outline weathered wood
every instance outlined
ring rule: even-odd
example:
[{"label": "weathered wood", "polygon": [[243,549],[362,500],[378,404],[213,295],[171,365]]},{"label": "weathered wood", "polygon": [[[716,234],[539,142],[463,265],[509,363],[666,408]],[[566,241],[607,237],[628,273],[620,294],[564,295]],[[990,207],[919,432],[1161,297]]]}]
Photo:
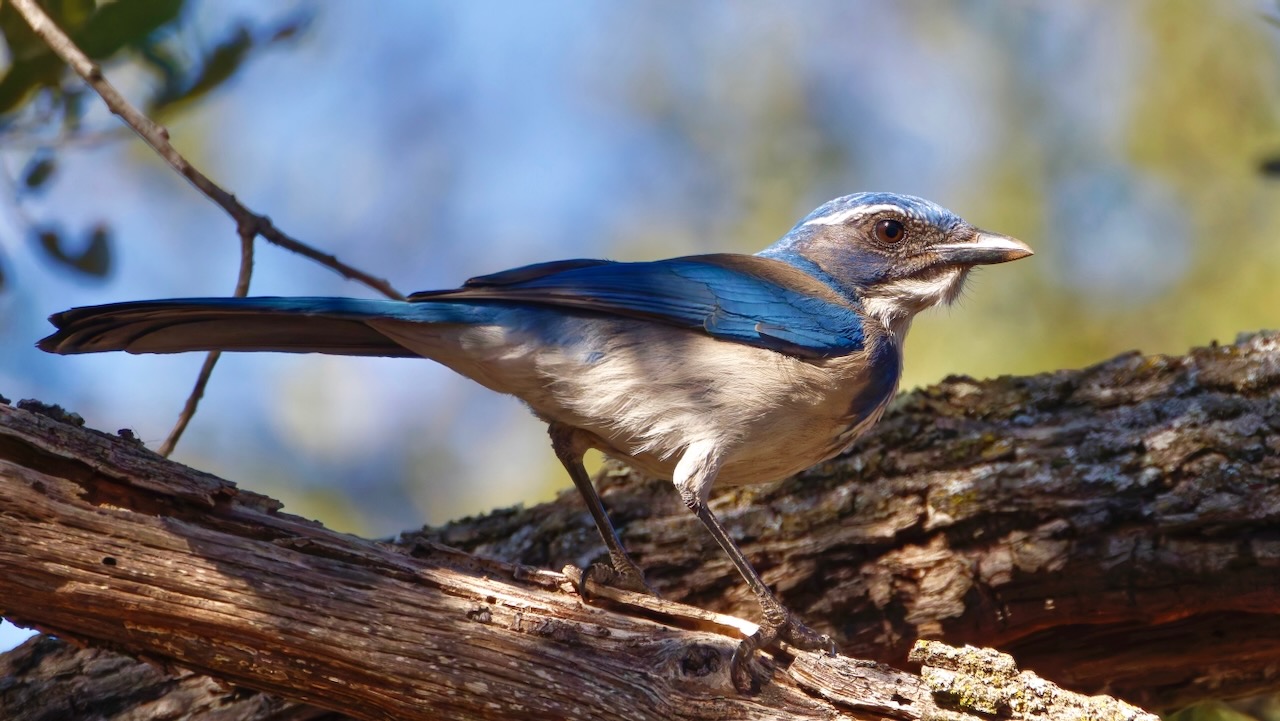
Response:
[{"label": "weathered wood", "polygon": [[[365,719],[507,718],[552,719],[821,719],[887,717],[911,720],[937,715],[929,688],[914,674],[835,657],[820,663],[871,689],[894,688],[897,709],[842,693],[836,702],[789,676],[785,659],[765,663],[773,678],[755,697],[734,693],[726,670],[736,641],[727,625],[699,609],[608,589],[600,591],[622,601],[634,596],[651,617],[583,603],[564,575],[480,558],[422,540],[410,548],[355,539],[279,511],[277,502],[165,460],[134,444],[17,409],[0,406],[0,570],[4,577],[3,613],[58,634],[120,649],[163,665],[197,670],[225,681]],[[1128,707],[1119,719],[1140,715]]]},{"label": "weathered wood", "polygon": [[[1279,685],[1280,343],[1276,335],[1256,335],[1233,346],[1193,350],[1186,358],[1126,356],[1083,370],[979,383],[963,377],[905,396],[853,453],[776,487],[731,490],[712,502],[783,599],[814,625],[837,636],[843,652],[904,665],[912,640],[918,636],[1010,649],[1021,664],[1076,690],[1106,689],[1160,707],[1208,696],[1262,691]],[[670,599],[753,618],[756,610],[734,574],[667,485],[616,472],[603,481],[605,500],[650,579]],[[245,492],[211,490],[199,473],[149,508],[166,531],[208,522],[257,534],[282,558],[372,562],[371,575],[399,573],[391,613],[411,613],[410,597],[428,606],[417,572],[403,569],[419,561],[383,546],[370,556],[277,525],[284,522],[321,534],[321,529],[272,511],[270,502]],[[583,565],[601,553],[588,518],[574,497],[533,509],[505,511],[430,531],[424,537],[480,553],[555,568],[566,560]],[[127,483],[95,461],[120,452],[78,447],[57,427],[38,453],[16,447],[0,433],[0,457],[109,489],[84,493],[97,513],[138,500],[153,467],[131,469]],[[733,642],[695,613],[663,617],[658,636],[638,642],[650,655],[634,668],[671,669],[653,656],[655,639],[705,633],[705,648],[680,667],[698,670],[720,659],[721,669],[696,681],[645,687],[659,695],[704,688],[723,672],[724,655]],[[340,635],[358,628],[354,619],[327,619],[333,596],[344,600],[351,591],[286,578],[263,585],[270,593],[267,608],[298,606],[297,598],[316,597],[315,608],[299,607],[295,627],[304,623]],[[765,692],[814,703],[833,698],[793,681],[811,658],[803,654]],[[516,591],[566,597],[566,603],[536,606],[526,620],[609,610],[576,606],[574,596],[514,581]],[[164,573],[131,579],[140,591],[132,615],[151,613]],[[416,647],[428,625],[402,624],[420,666],[435,652]],[[183,645],[211,645],[214,632],[187,630]],[[101,559],[85,558],[81,568],[113,578],[121,567],[101,567]],[[246,668],[280,658],[261,652],[235,657]],[[703,713],[743,710],[727,701],[699,702]],[[0,560],[7,577],[21,578],[22,558]],[[675,712],[619,695],[624,708]],[[9,500],[0,498],[0,535],[7,536]],[[147,640],[147,624],[134,621],[128,641]],[[204,575],[252,564],[196,565]],[[1,585],[0,603],[13,616],[8,580]],[[246,647],[271,641],[265,632],[238,640]],[[241,515],[248,509],[273,520],[261,526]],[[261,599],[259,585],[226,589]],[[82,612],[90,623],[110,629],[109,619]],[[608,664],[587,666],[593,675],[614,673]]]},{"label": "weathered wood", "polygon": [[[979,382],[961,376],[904,396],[852,452],[775,487],[728,490],[714,501],[717,512],[788,606],[836,639],[843,653],[903,667],[917,637],[1000,648],[1024,666],[1077,691],[1112,693],[1150,708],[1171,708],[1201,699],[1258,693],[1280,687],[1280,333],[1245,336],[1236,345],[1199,348],[1182,357],[1125,355],[1086,369]],[[621,472],[603,481],[603,496],[648,579],[666,597],[750,619],[753,601],[666,484]],[[555,504],[467,519],[427,533],[427,537],[470,551],[539,565],[598,554],[582,510],[566,497]]]},{"label": "weathered wood", "polygon": [[347,716],[284,700],[269,694],[227,687],[210,677],[183,670],[168,672],[156,665],[140,662],[126,655],[97,648],[79,648],[49,636],[38,636],[11,652],[0,655],[0,716],[7,721],[74,721],[78,719],[111,720],[183,719],[279,721],[343,721]]}]

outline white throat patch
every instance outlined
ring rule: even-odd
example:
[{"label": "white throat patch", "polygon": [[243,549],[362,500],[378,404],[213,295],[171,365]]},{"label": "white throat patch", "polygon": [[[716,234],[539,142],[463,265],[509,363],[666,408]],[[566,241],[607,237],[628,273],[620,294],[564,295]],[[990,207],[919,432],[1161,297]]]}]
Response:
[{"label": "white throat patch", "polygon": [[952,267],[944,270],[934,277],[928,279],[908,278],[876,286],[862,295],[863,304],[868,314],[880,321],[889,331],[895,345],[900,349],[912,320],[916,314],[938,303],[950,304],[959,296],[969,272],[967,268]]}]

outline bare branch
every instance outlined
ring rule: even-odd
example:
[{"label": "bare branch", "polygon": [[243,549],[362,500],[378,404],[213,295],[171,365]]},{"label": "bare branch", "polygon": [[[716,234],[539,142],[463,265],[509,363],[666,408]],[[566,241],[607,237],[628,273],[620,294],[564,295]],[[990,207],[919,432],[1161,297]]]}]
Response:
[{"label": "bare branch", "polygon": [[192,165],[170,144],[168,130],[154,122],[125,99],[105,77],[98,65],[88,58],[33,0],[11,0],[14,7],[39,37],[102,97],[108,108],[128,125],[179,173],[206,196],[226,211],[236,222],[238,228],[251,228],[255,236],[260,235],[270,242],[322,264],[349,279],[357,281],[393,299],[404,299],[403,295],[392,287],[387,280],[379,278],[339,261],[334,255],[325,253],[287,235],[272,224],[269,218],[248,209],[231,194],[216,184]]},{"label": "bare branch", "polygon": [[[212,351],[207,354],[194,386],[177,420],[168,437],[157,451],[166,458],[171,455],[197,409],[199,402],[202,398],[212,373],[221,355],[221,351]],[[254,242],[255,238],[252,228],[248,226],[241,226],[239,232],[241,243],[241,256],[237,282],[233,293],[234,297],[246,297],[250,286],[254,260]]]},{"label": "bare branch", "polygon": [[[404,299],[404,295],[394,289],[387,280],[375,277],[340,261],[333,255],[322,252],[285,234],[266,217],[250,210],[196,168],[171,145],[167,129],[156,123],[127,101],[105,77],[98,66],[90,60],[33,0],[12,0],[15,8],[48,46],[97,92],[111,111],[118,116],[179,173],[208,198],[224,209],[236,222],[241,241],[241,263],[235,296],[246,296],[252,271],[253,241],[259,234],[270,242],[304,256],[332,269],[345,277],[362,283],[393,299]],[[206,357],[193,388],[174,427],[160,449],[161,454],[167,456],[171,454],[194,414],[220,356],[219,352],[211,352]]]}]

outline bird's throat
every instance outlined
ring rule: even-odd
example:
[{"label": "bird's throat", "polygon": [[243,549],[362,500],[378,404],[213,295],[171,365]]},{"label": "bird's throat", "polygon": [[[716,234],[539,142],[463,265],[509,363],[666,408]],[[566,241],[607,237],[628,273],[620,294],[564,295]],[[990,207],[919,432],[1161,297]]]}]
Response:
[{"label": "bird's throat", "polygon": [[888,332],[894,345],[901,350],[912,321],[917,313],[940,303],[951,304],[960,296],[969,272],[968,268],[951,267],[942,269],[928,276],[915,276],[880,284],[862,293],[862,302],[867,313],[881,323]]}]

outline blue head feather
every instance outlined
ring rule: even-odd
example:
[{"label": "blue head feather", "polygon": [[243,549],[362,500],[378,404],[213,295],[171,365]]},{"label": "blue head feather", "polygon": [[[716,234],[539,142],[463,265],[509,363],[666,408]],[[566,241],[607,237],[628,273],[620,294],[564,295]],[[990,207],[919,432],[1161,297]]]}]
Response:
[{"label": "blue head feather", "polygon": [[949,210],[926,199],[914,196],[884,192],[862,192],[836,198],[820,206],[800,221],[782,240],[809,224],[822,218],[835,217],[863,208],[892,205],[899,209],[903,214],[935,226],[945,230],[963,222],[958,216]]},{"label": "blue head feather", "polygon": [[[914,196],[884,192],[863,192],[840,197],[823,204],[802,219],[786,235],[757,255],[782,260],[802,269],[844,294],[849,294],[857,287],[864,287],[882,280],[889,269],[884,255],[850,244],[823,231],[842,225],[850,218],[885,207],[892,207],[898,214],[936,228],[946,233],[963,224],[963,220],[953,212],[928,200]],[[839,247],[830,247],[835,242]],[[833,255],[839,258],[833,262]]]}]

